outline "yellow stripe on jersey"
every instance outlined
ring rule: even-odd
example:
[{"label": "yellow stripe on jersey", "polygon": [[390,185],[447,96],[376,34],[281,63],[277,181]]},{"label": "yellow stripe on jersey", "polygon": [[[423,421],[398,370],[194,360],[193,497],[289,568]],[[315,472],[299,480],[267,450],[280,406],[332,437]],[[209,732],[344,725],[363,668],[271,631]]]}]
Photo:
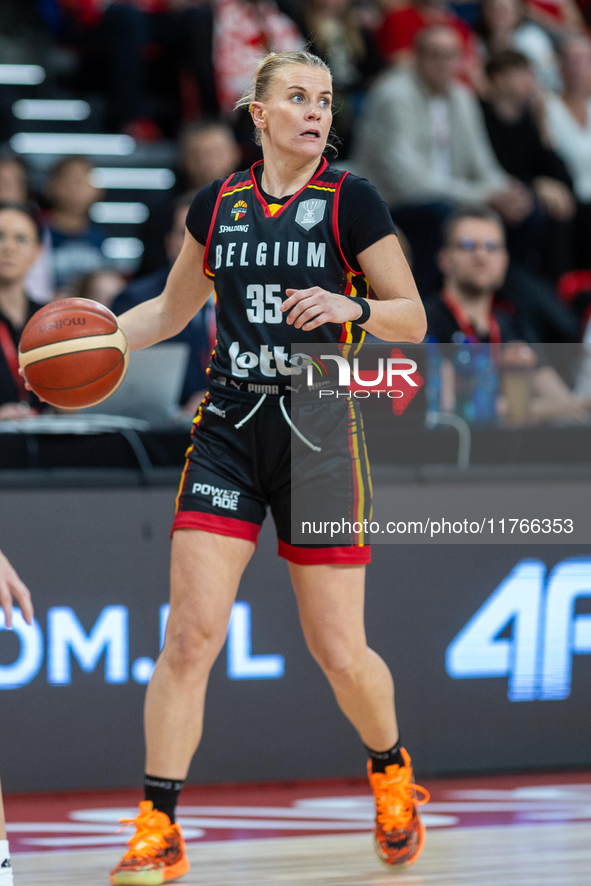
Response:
[{"label": "yellow stripe on jersey", "polygon": [[310,184],[309,183],[308,188],[318,189],[316,190],[326,191],[334,193],[336,192],[336,187],[334,188]]},{"label": "yellow stripe on jersey", "polygon": [[237,187],[230,191],[225,192],[222,196],[222,198],[233,195],[238,192],[243,190],[252,189],[253,187],[252,183],[244,185],[244,184]]}]

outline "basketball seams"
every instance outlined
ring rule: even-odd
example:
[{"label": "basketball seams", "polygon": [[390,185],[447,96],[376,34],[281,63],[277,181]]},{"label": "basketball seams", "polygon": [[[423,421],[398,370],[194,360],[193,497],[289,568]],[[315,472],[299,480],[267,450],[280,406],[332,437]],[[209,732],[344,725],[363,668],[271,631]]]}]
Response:
[{"label": "basketball seams", "polygon": [[86,311],[104,319],[111,319],[117,322],[117,317],[110,309],[103,305],[90,299],[76,298],[62,300],[54,302],[50,302],[42,308],[33,316],[32,320],[38,319],[40,313],[43,316],[48,316],[54,313],[59,313],[65,311]]},{"label": "basketball seams", "polygon": [[[59,322],[60,315],[67,314],[73,314],[79,317],[85,315],[91,325],[99,326],[106,323],[110,326],[107,332],[96,330],[90,334],[95,335],[112,334],[118,327],[118,320],[114,313],[108,308],[98,303],[88,299],[72,298],[49,303],[34,314],[27,324],[21,338],[21,349],[23,353],[41,345],[36,344],[31,347],[29,341],[30,337],[43,336],[44,332],[39,333],[39,325]],[[49,329],[45,331],[50,337],[53,330]],[[57,340],[66,340],[62,337]]]},{"label": "basketball seams", "polygon": [[[29,322],[27,330],[27,339],[37,333],[39,324],[51,322],[51,318],[60,314],[71,312],[65,309],[59,311],[51,312],[37,319],[34,315]],[[113,316],[113,327],[107,331],[103,332],[94,332],[90,335],[112,335],[119,327],[116,318]],[[87,312],[93,319],[97,318],[104,321],[111,319],[97,312],[89,311]],[[37,347],[41,347],[44,345],[34,345],[23,348],[21,353],[26,353]],[[83,338],[89,336],[81,335],[77,335],[76,338]],[[64,341],[73,340],[71,339],[61,339]]]},{"label": "basketball seams", "polygon": [[[41,392],[46,391],[64,391],[80,389],[99,381],[104,378],[120,366],[125,358],[125,353],[121,352],[118,348],[97,349],[89,352],[77,352],[80,353],[85,353],[113,351],[119,353],[119,358],[116,363],[101,375],[95,377],[88,381],[74,385],[59,388],[42,385],[35,381],[34,383],[35,389]],[[38,361],[33,364],[29,364],[29,368],[39,365],[50,360],[56,359],[55,356]],[[60,357],[69,357],[73,354],[64,354],[58,355],[57,360]],[[31,382],[27,377],[27,381]]]},{"label": "basketball seams", "polygon": [[129,350],[127,349],[123,354],[124,367],[119,379],[115,385],[110,389],[108,393],[93,402],[85,404],[83,407],[71,407],[63,406],[62,409],[73,411],[77,409],[93,407],[107,400],[121,385],[126,375],[129,362]]},{"label": "basketball seams", "polygon": [[118,327],[115,331],[108,334],[103,334],[73,338],[47,344],[25,351],[19,351],[19,361],[21,368],[25,369],[30,365],[63,355],[88,351],[89,352],[114,347],[122,353],[126,352],[128,348],[127,340],[122,329]]},{"label": "basketball seams", "polygon": [[[56,407],[62,410],[75,412],[80,410],[98,405],[108,399],[120,386],[124,380],[126,375],[129,362],[129,349],[121,355],[124,365],[117,382],[111,387],[107,393],[93,401],[82,405],[75,405],[75,406],[60,404]],[[98,379],[86,383],[70,389],[62,389],[65,390],[82,390],[102,379],[106,378],[110,374],[120,367],[122,361],[119,361],[116,366],[112,368]]]}]

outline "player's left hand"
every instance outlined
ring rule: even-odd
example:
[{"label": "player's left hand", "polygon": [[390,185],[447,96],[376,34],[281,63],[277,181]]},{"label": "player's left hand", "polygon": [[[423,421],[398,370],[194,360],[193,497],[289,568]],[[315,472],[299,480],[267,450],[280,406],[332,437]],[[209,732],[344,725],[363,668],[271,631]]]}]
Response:
[{"label": "player's left hand", "polygon": [[331,293],[319,287],[313,287],[305,290],[286,289],[287,298],[281,305],[282,312],[287,312],[287,323],[305,331],[310,331],[326,323],[343,323],[357,320],[361,315],[362,311],[353,301],[338,294]]},{"label": "player's left hand", "polygon": [[[19,368],[18,373],[23,377],[26,390],[33,392],[33,388],[31,386],[28,382],[22,368]],[[42,402],[47,402],[45,399],[38,394],[36,394],[37,398]]]},{"label": "player's left hand", "polygon": [[6,627],[10,628],[12,624],[12,616],[13,598],[20,606],[24,618],[28,625],[32,624],[34,613],[30,592],[18,575],[4,554],[0,550],[0,607],[4,610]]}]

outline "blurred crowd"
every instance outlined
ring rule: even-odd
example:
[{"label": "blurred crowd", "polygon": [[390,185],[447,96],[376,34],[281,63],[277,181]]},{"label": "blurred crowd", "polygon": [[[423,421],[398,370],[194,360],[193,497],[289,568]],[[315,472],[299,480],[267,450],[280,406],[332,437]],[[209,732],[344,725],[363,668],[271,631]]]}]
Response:
[{"label": "blurred crowd", "polygon": [[[103,226],[93,218],[92,207],[103,199],[91,160],[81,156],[62,157],[33,188],[27,161],[6,146],[0,155],[0,417],[13,414],[24,396],[14,375],[14,351],[23,325],[38,305],[65,295],[93,298],[119,312],[158,293],[180,248],[186,214],[195,190],[259,158],[248,113],[234,108],[252,76],[258,58],[270,50],[293,50],[305,45],[328,62],[333,72],[335,98],[334,141],[338,146],[338,164],[372,181],[388,204],[428,310],[432,338],[465,335],[468,324],[476,341],[492,342],[495,335],[534,342],[582,343],[591,339],[591,0],[296,0],[4,0],[0,6],[0,62],[43,64],[52,96],[92,99],[99,108],[102,131],[128,133],[140,144],[174,139],[177,145],[176,184],[142,227],[143,259],[131,280],[105,258]],[[190,406],[203,384],[213,320],[207,313],[183,335],[193,349],[182,401]],[[489,267],[485,302],[470,302],[470,291],[484,291],[478,281]],[[463,279],[452,283],[449,269],[464,257]],[[461,215],[463,237],[450,241],[450,230]],[[577,381],[557,367],[570,391]],[[501,250],[504,259],[493,273],[494,253]],[[0,118],[6,142],[10,134]]]}]

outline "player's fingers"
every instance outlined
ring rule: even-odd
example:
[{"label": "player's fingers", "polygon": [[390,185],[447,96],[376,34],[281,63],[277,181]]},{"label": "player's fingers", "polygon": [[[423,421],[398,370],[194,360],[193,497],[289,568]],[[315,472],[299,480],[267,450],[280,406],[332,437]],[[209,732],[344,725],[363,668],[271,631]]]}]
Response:
[{"label": "player's fingers", "polygon": [[23,368],[19,368],[18,372],[21,377],[23,377],[25,386],[25,388],[30,391],[34,390],[32,388],[26,379]]},{"label": "player's fingers", "polygon": [[289,325],[296,323],[297,319],[307,310],[315,304],[315,302],[312,297],[308,297],[307,299],[297,302],[290,311],[287,317],[287,322]]},{"label": "player's fingers", "polygon": [[285,294],[289,297],[282,303],[281,308],[283,312],[287,311],[302,300],[310,297],[317,293],[323,292],[317,287],[311,287],[313,288],[301,290],[287,289]]},{"label": "player's fingers", "polygon": [[280,309],[284,313],[288,311],[296,305],[305,297],[302,293],[302,291],[296,291],[288,298],[282,302]]},{"label": "player's fingers", "polygon": [[2,586],[0,589],[0,608],[4,611],[5,617],[5,624],[7,628],[12,628],[12,597],[6,586]]},{"label": "player's fingers", "polygon": [[324,313],[322,305],[314,304],[308,307],[303,311],[300,314],[294,322],[294,326],[299,329],[303,328],[304,325],[314,319],[320,314]]},{"label": "player's fingers", "polygon": [[334,322],[329,314],[323,312],[311,320],[307,322],[301,327],[303,331],[310,331],[328,322]]},{"label": "player's fingers", "polygon": [[11,583],[11,587],[12,593],[15,599],[19,604],[24,618],[27,624],[32,624],[34,613],[34,608],[32,602],[31,594],[29,590],[19,577],[15,575]]}]

